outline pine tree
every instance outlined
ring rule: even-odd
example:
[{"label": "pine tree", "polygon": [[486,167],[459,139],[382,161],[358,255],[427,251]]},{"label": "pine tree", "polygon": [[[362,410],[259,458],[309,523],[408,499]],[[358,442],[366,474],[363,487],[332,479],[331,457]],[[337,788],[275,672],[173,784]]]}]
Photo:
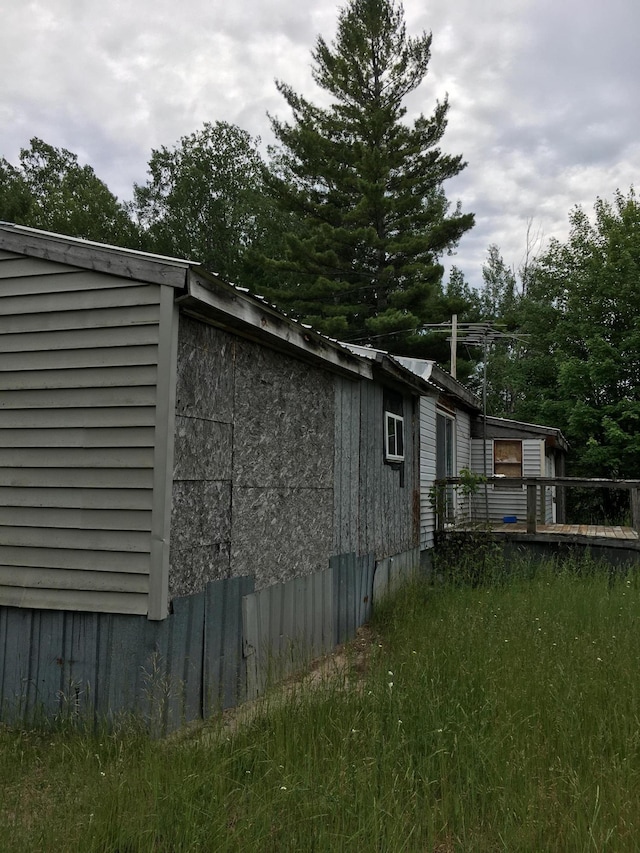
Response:
[{"label": "pine tree", "polygon": [[337,35],[330,47],[320,36],[312,53],[314,79],[334,100],[327,109],[316,106],[282,82],[276,84],[294,114],[292,122],[270,119],[279,147],[273,151],[270,184],[282,207],[296,215],[301,228],[287,236],[287,255],[273,262],[289,274],[290,285],[271,295],[284,307],[326,333],[354,341],[367,341],[401,352],[419,353],[425,343],[422,335],[415,332],[425,323],[444,319],[441,256],[455,247],[463,234],[474,225],[473,214],[462,214],[459,204],[451,211],[442,184],[466,167],[461,156],[444,155],[438,147],[446,128],[448,101],[438,102],[430,118],[421,114],[411,123],[406,121],[405,99],[425,78],[431,53],[431,33],[414,38],[407,37],[403,9],[391,0],[351,0],[339,13]]}]

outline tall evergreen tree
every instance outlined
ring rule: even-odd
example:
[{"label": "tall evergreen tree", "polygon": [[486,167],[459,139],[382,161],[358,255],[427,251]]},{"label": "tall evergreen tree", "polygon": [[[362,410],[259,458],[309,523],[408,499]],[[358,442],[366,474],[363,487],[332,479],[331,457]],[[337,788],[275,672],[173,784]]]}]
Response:
[{"label": "tall evergreen tree", "polygon": [[392,0],[351,0],[339,14],[336,40],[330,45],[320,36],[312,53],[314,79],[334,100],[326,109],[313,104],[282,81],[276,85],[294,114],[291,122],[272,118],[272,128],[280,145],[273,153],[271,187],[283,208],[299,217],[300,229],[288,235],[286,256],[273,262],[290,274],[289,286],[271,294],[279,303],[323,331],[353,341],[368,341],[402,352],[421,353],[426,338],[415,331],[423,324],[443,319],[442,268],[438,261],[475,222],[472,214],[462,214],[459,204],[451,211],[442,184],[465,168],[462,157],[443,154],[438,147],[446,128],[448,101],[439,102],[430,118],[423,115],[407,123],[405,100],[424,80],[431,54],[431,34],[408,38],[402,8]]}]

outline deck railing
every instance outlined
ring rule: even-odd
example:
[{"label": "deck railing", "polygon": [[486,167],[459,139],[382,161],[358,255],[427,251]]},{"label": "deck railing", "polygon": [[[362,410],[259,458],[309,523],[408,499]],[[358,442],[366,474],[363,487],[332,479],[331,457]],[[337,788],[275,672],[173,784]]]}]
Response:
[{"label": "deck railing", "polygon": [[[547,488],[566,489],[571,488],[628,490],[629,494],[632,527],[640,536],[640,480],[561,477],[533,477],[511,478],[489,476],[477,486],[477,495],[481,495],[486,486],[497,483],[504,486],[506,480],[510,486],[525,486],[527,493],[527,533],[536,533],[538,523],[544,523],[545,495]],[[435,481],[435,504],[437,527],[442,530],[446,522],[446,514],[440,510],[446,503],[443,498],[447,487],[468,485],[468,481],[457,476]],[[488,504],[485,502],[486,513],[488,516]]]}]

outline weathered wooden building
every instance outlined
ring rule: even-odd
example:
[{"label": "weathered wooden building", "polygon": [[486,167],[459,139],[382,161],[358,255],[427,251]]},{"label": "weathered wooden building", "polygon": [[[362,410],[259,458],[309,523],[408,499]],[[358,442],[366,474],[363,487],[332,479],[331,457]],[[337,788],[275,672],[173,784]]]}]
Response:
[{"label": "weathered wooden building", "polygon": [[255,686],[264,680],[255,662],[275,646],[281,650],[306,639],[316,651],[346,638],[368,615],[375,590],[385,590],[401,570],[410,570],[419,560],[419,401],[425,383],[388,357],[364,359],[287,317],[264,301],[207,273],[196,263],[116,248],[0,223],[0,719],[54,713],[65,695],[95,714],[147,707],[147,677],[180,686],[166,720],[189,719],[247,697],[249,670]]},{"label": "weathered wooden building", "polygon": [[[424,391],[419,402],[420,440],[420,543],[424,556],[433,545],[436,522],[435,482],[450,477],[459,477],[464,470],[489,478],[500,477],[502,481],[483,486],[474,498],[451,486],[439,494],[440,510],[444,525],[460,523],[472,518],[476,521],[501,522],[505,516],[526,519],[526,491],[524,486],[509,484],[509,477],[554,477],[563,475],[567,443],[559,429],[488,416],[484,419],[481,401],[467,388],[432,361],[383,354],[424,381]],[[563,517],[562,503],[557,500],[556,487],[547,487],[545,491],[543,513],[546,521],[561,521]],[[350,351],[370,358],[381,357],[383,352],[372,348],[349,345]]]},{"label": "weathered wooden building", "polygon": [[289,319],[264,302],[205,273],[197,264],[94,244],[4,224],[0,228],[0,436],[0,605],[137,614],[163,620],[173,596],[198,592],[211,580],[252,573],[259,587],[324,569],[331,555],[373,553],[376,559],[412,552],[418,545],[418,403],[421,381],[386,356],[372,363]]}]

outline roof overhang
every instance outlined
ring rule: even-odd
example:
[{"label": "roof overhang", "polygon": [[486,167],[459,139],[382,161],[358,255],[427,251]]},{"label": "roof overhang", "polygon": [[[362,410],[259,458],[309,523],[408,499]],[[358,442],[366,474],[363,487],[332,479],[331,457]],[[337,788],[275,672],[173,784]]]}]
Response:
[{"label": "roof overhang", "polygon": [[[569,445],[561,430],[557,428],[491,416],[486,416],[486,438],[490,439],[509,438],[537,438],[544,439],[547,446],[567,452]],[[481,439],[485,436],[484,418],[480,415],[471,422],[471,437]]]},{"label": "roof overhang", "polygon": [[307,361],[320,362],[328,369],[350,377],[371,379],[373,374],[372,365],[333,340],[322,335],[311,328],[288,317],[265,301],[202,270],[190,270],[185,293],[177,296],[176,300],[181,310],[190,315],[216,326],[296,356]]}]

